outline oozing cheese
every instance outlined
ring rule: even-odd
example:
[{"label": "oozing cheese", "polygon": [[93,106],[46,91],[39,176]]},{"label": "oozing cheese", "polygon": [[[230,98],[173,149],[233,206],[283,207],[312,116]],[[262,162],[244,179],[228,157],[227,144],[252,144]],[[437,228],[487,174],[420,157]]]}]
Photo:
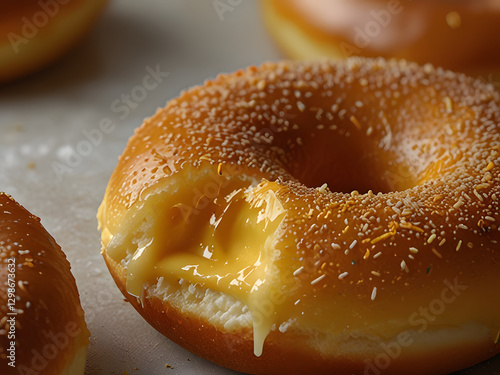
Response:
[{"label": "oozing cheese", "polygon": [[[216,196],[212,197],[202,194],[196,189],[171,194],[169,189],[164,193],[150,195],[137,215],[127,220],[120,232],[127,233],[126,238],[115,238],[110,241],[107,252],[112,258],[119,261],[128,255],[127,270],[127,292],[142,299],[147,285],[153,283],[160,276],[175,282],[183,279],[210,289],[224,292],[244,302],[253,314],[254,355],[261,356],[264,341],[275,322],[276,310],[262,315],[261,302],[267,300],[279,283],[271,282],[273,276],[272,265],[276,252],[274,246],[275,234],[284,215],[284,211],[273,190],[280,188],[277,184],[271,183],[253,188],[246,182],[239,181],[238,187],[220,178]],[[142,238],[135,249],[128,249],[127,245],[133,244],[133,238]],[[208,175],[202,187],[213,183]]]},{"label": "oozing cheese", "polygon": [[[376,307],[381,299],[362,305],[356,301],[361,297],[354,291],[346,295],[333,285],[309,294],[294,294],[299,278],[310,271],[309,265],[282,252],[294,242],[284,243],[280,226],[289,213],[277,197],[277,192],[284,187],[274,182],[264,182],[256,186],[249,181],[234,178],[230,180],[211,174],[199,178],[203,181],[190,189],[176,189],[177,180],[170,181],[168,186],[160,184],[156,190],[145,193],[140,206],[126,214],[118,227],[106,228],[103,232],[103,243],[109,256],[127,267],[127,291],[142,300],[146,289],[162,278],[175,286],[181,278],[192,284],[228,295],[244,303],[251,312],[253,321],[254,352],[257,357],[262,354],[264,342],[273,326],[283,328],[300,326],[300,332],[322,332],[323,340],[312,340],[309,344],[325,353],[345,345],[346,353],[357,349],[346,344],[353,336],[373,342],[375,355],[382,340],[391,340],[402,331],[418,335],[420,331],[439,332],[444,329],[460,332],[461,313],[476,316],[478,326],[488,327],[491,336],[497,334],[499,327],[487,312],[479,313],[471,300],[475,294],[487,292],[487,287],[470,289],[453,300],[453,306],[438,315],[434,314],[428,319],[414,306],[428,306],[431,302],[426,291],[414,291],[415,304],[391,304],[389,310]],[[446,283],[436,287],[436,298],[440,298],[439,292],[448,288]],[[189,185],[189,172],[181,173],[178,178],[184,178]],[[316,286],[324,279],[320,277],[309,282]],[[358,306],[355,312],[345,306]],[[486,285],[492,281],[484,279]],[[484,332],[477,330],[481,337]]]}]

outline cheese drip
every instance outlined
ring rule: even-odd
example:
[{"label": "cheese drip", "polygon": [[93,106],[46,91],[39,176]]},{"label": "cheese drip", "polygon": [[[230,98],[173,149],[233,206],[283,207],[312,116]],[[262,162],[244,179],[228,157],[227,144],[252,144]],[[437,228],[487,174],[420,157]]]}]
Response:
[{"label": "cheese drip", "polygon": [[[416,332],[414,351],[428,348],[435,332],[450,330],[450,334],[462,335],[461,326],[464,315],[472,317],[479,328],[474,330],[478,336],[485,336],[481,326],[487,328],[492,341],[497,340],[499,329],[495,314],[489,314],[491,310],[498,311],[499,299],[492,299],[489,309],[479,309],[476,301],[479,295],[485,301],[495,278],[485,276],[482,282],[469,287],[448,305],[440,315],[433,316],[434,321],[426,320],[419,307],[428,309],[432,301],[440,299],[443,289],[450,298],[449,284],[438,283],[429,297],[429,291],[415,290],[412,303],[391,304],[389,309],[376,308],[378,303],[385,303],[381,297],[370,303],[360,305],[357,301],[360,297],[356,292],[340,295],[335,284],[328,288],[317,289],[314,293],[304,294],[296,291],[300,276],[307,276],[309,269],[295,276],[291,273],[300,268],[308,265],[285,253],[291,242],[277,242],[283,237],[285,221],[295,217],[289,205],[281,204],[279,197],[287,187],[274,182],[264,181],[256,186],[249,181],[235,178],[228,180],[207,173],[196,186],[209,186],[211,182],[216,181],[214,198],[203,198],[196,188],[184,188],[195,185],[189,179],[190,174],[183,171],[174,179],[144,194],[138,206],[129,212],[119,226],[106,228],[103,232],[103,243],[109,256],[127,267],[127,291],[143,301],[146,288],[157,284],[158,278],[164,278],[170,285],[175,285],[182,279],[199,286],[229,295],[243,302],[251,312],[253,321],[254,352],[257,357],[262,354],[264,343],[273,326],[279,327],[283,323],[301,327],[302,332],[322,332],[324,341],[310,340],[309,345],[328,355],[352,337],[364,337],[378,347],[380,340],[391,343],[401,331]],[[447,281],[454,283],[456,275],[451,273]],[[311,275],[307,281],[313,282],[316,275]],[[346,306],[356,306],[356,310],[346,309]],[[432,344],[439,346],[444,339]]]},{"label": "cheese drip", "polygon": [[[218,192],[213,199],[205,195],[193,200],[193,190],[185,189],[172,193],[170,188],[148,195],[134,217],[125,218],[120,230],[127,237],[111,237],[107,250],[110,257],[118,261],[128,257],[126,290],[143,301],[145,289],[154,284],[159,277],[163,277],[173,283],[183,279],[206,288],[228,294],[244,302],[252,314],[253,322],[254,352],[256,356],[262,355],[264,342],[276,320],[278,310],[274,307],[263,312],[262,305],[271,300],[270,296],[280,286],[273,260],[280,253],[275,249],[276,233],[285,215],[284,209],[274,193],[281,187],[275,183],[265,181],[256,187],[240,180],[231,181],[220,178]],[[135,238],[136,248],[126,248],[127,244],[133,244]],[[206,176],[204,183],[209,184],[212,176]],[[197,204],[189,206],[195,200]]]}]

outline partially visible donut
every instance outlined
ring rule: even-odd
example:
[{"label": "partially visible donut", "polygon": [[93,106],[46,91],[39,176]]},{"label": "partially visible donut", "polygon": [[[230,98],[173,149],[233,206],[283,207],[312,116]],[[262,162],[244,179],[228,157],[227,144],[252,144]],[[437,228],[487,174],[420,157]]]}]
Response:
[{"label": "partially visible donut", "polygon": [[411,63],[357,58],[335,63],[330,61],[270,63],[225,75],[184,92],[142,125],[131,138],[111,178],[98,214],[102,235],[102,253],[112,275],[124,295],[155,328],[192,352],[228,367],[252,374],[357,374],[381,371],[385,374],[442,374],[470,366],[500,352],[500,231],[500,95],[491,87],[460,74]]},{"label": "partially visible donut", "polygon": [[89,30],[108,0],[17,0],[15,1],[3,1],[0,7],[2,21],[0,25],[0,83],[11,81],[42,69],[63,55],[78,42]]},{"label": "partially visible donut", "polygon": [[54,240],[41,225],[40,219],[30,213],[6,194],[0,192],[0,367],[2,375],[83,375],[86,358],[86,351],[89,340],[89,332],[86,326],[77,288],[66,257]]},{"label": "partially visible donut", "polygon": [[[354,0],[262,0],[261,4],[267,26],[278,43],[291,58],[312,59],[319,57],[345,58],[351,56],[355,56],[403,58],[423,64],[430,63],[450,69],[482,75],[486,81],[491,73],[500,73],[500,48],[495,47],[494,37],[500,34],[500,6],[498,2],[488,0],[466,1],[423,0],[417,1]],[[500,74],[496,78],[500,86]]]}]

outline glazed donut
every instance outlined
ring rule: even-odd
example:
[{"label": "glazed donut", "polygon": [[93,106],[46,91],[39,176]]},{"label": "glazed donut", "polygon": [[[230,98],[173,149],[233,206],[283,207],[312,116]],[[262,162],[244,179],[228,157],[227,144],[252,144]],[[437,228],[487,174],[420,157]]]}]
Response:
[{"label": "glazed donut", "polygon": [[89,332],[86,326],[75,281],[71,273],[69,264],[64,254],[54,240],[41,225],[40,219],[30,213],[5,193],[0,193],[0,276],[1,280],[0,307],[0,363],[1,373],[7,375],[31,374],[48,375],[83,375],[85,366],[87,345],[89,341]]},{"label": "glazed donut", "polygon": [[87,33],[106,3],[106,0],[18,0],[16,1],[4,1],[2,5],[2,21],[0,25],[0,83],[11,81],[42,69],[63,55],[78,42]]},{"label": "glazed donut", "polygon": [[[292,58],[307,59],[322,57],[342,58],[352,56],[385,57],[402,58],[423,64],[428,63],[468,73],[483,74],[483,78],[487,80],[489,73],[500,73],[500,49],[493,47],[491,37],[500,34],[500,6],[498,2],[488,0],[470,1],[446,1],[426,0],[420,1],[398,0],[392,1],[370,0],[261,0],[264,17],[269,30],[283,50]],[[500,85],[500,74],[497,78]]]},{"label": "glazed donut", "polygon": [[345,61],[295,62],[270,63],[225,75],[188,90],[144,122],[130,140],[110,180],[97,216],[102,232],[102,254],[117,285],[142,316],[160,332],[192,352],[227,367],[250,374],[377,374],[441,374],[470,366],[500,352],[500,290],[494,286],[500,282],[500,184],[500,95],[492,87],[460,74],[406,62],[352,58]]}]

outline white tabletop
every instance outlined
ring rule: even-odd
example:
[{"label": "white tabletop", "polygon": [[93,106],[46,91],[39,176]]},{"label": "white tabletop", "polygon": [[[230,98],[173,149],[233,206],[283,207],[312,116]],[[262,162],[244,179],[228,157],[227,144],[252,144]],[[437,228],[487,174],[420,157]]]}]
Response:
[{"label": "white tabletop", "polygon": [[[86,375],[133,374],[237,374],[195,356],[165,338],[146,323],[124,299],[111,279],[100,254],[100,238],[95,217],[110,175],[134,128],[182,90],[217,75],[282,57],[264,28],[256,1],[216,0],[212,1],[186,0],[114,0],[110,5],[89,37],[73,52],[55,65],[39,74],[0,88],[0,191],[6,191],[33,213],[41,217],[44,225],[66,252],[78,285],[87,322],[92,335],[88,355]],[[489,365],[487,370],[475,369],[462,374],[500,374],[500,359],[496,365]],[[142,83],[149,74],[148,85]]]}]

